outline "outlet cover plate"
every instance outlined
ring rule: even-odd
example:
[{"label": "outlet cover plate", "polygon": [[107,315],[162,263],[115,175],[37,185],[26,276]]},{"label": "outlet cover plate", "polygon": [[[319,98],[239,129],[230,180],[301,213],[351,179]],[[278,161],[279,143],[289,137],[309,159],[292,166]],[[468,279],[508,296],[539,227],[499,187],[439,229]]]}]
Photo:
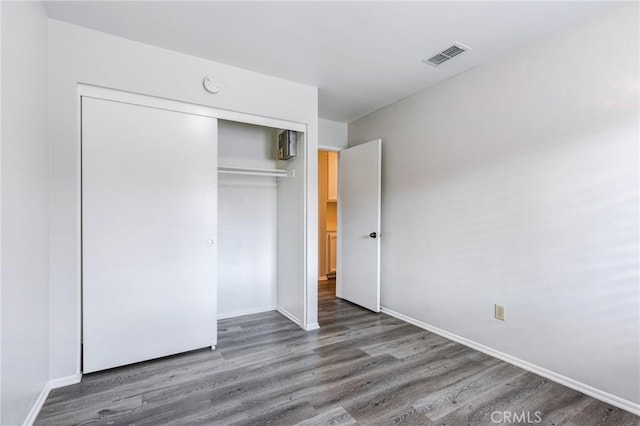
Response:
[{"label": "outlet cover plate", "polygon": [[503,321],[505,320],[505,310],[503,305],[494,304],[494,315],[496,319]]}]

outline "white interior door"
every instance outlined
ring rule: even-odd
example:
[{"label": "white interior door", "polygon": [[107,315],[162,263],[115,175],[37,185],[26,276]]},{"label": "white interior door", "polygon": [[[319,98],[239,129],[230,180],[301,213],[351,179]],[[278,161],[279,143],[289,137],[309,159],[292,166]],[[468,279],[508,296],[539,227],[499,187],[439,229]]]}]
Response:
[{"label": "white interior door", "polygon": [[213,118],[149,107],[84,97],[82,101],[82,203],[83,371],[87,373],[209,346],[215,345],[217,336],[216,309],[217,143],[217,120]]},{"label": "white interior door", "polygon": [[338,194],[338,235],[337,296],[376,312],[380,312],[380,220],[381,198],[381,140],[377,139],[339,152]]}]

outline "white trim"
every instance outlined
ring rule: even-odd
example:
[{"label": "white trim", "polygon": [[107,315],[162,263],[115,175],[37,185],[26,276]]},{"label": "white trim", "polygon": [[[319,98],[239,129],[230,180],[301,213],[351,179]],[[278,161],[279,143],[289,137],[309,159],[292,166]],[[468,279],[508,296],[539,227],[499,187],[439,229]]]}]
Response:
[{"label": "white trim", "polygon": [[218,320],[232,318],[241,316],[254,314],[276,310],[276,305],[271,305],[269,306],[265,306],[257,308],[241,310],[223,314],[219,314],[217,317]]},{"label": "white trim", "polygon": [[74,375],[51,380],[46,383],[43,388],[24,421],[22,426],[30,426],[34,424],[40,412],[46,401],[51,390],[79,383],[81,379],[81,374]]},{"label": "white trim", "polygon": [[317,321],[316,323],[310,324],[305,327],[304,328],[305,331],[310,331],[320,329],[319,323]]},{"label": "white trim", "polygon": [[377,144],[377,158],[378,162],[377,166],[377,211],[378,215],[377,220],[377,269],[376,273],[377,281],[377,312],[380,312],[381,306],[381,244],[380,239],[383,234],[381,218],[382,218],[382,174],[382,138],[374,139]]},{"label": "white trim", "polygon": [[342,232],[341,224],[343,223],[342,216],[342,203],[340,199],[339,187],[340,185],[340,174],[339,170],[340,164],[340,155],[338,155],[338,178],[337,182],[338,188],[336,212],[336,218],[337,222],[336,225],[336,229],[340,231],[336,244],[336,261],[335,282],[336,280],[335,291],[336,297],[342,299],[342,283],[341,262],[342,244],[341,240]]},{"label": "white trim", "polygon": [[318,145],[318,150],[321,151],[335,152],[339,152],[344,149],[346,149],[346,146],[345,148],[333,147],[335,146]]},{"label": "white trim", "polygon": [[[2,176],[2,142],[1,144],[2,136],[2,103],[0,100],[0,176]],[[2,420],[2,376],[2,358],[0,355],[0,423]],[[2,207],[1,196],[0,199],[0,241],[2,241]],[[2,92],[2,55],[0,55],[0,95]],[[2,5],[0,5],[0,36],[2,33]],[[1,341],[2,319],[2,315],[0,315],[0,343]],[[0,289],[3,289],[2,282],[2,277],[0,272]],[[0,308],[2,305],[2,291],[0,290]],[[2,259],[2,248],[0,243],[0,259]],[[51,257],[49,252],[49,254],[49,260]],[[50,177],[48,182],[51,182]],[[47,218],[50,218],[49,213]],[[47,115],[49,113],[47,108]],[[47,90],[48,88],[48,82],[47,84]]]},{"label": "white trim", "polygon": [[300,327],[304,329],[303,325],[302,327],[302,322],[294,315],[285,309],[277,305],[276,310],[277,311]]},{"label": "white trim", "polygon": [[[308,131],[308,126],[305,124],[302,136],[303,142],[303,162],[304,166],[303,185],[303,213],[303,272],[303,319],[297,323],[300,327],[306,330],[309,319],[309,297],[310,293],[309,288],[311,285],[315,285],[315,296],[317,301],[317,279],[309,280],[309,261],[310,257],[309,248],[309,238],[310,226],[308,218],[310,203],[315,206],[315,213],[317,218],[317,192],[315,201],[310,202],[309,196],[310,157],[310,153]],[[314,262],[317,261],[317,249],[318,243],[316,238]],[[314,167],[317,175],[317,158]],[[317,302],[315,305],[316,319],[317,317]],[[315,228],[317,233],[317,221],[316,219]],[[317,275],[317,266],[314,274]],[[317,178],[316,180],[316,190],[317,188]]]},{"label": "white trim", "polygon": [[306,124],[298,123],[285,120],[261,116],[194,104],[186,102],[135,93],[79,83],[78,86],[78,93],[81,96],[132,104],[168,110],[232,121],[288,130],[293,130],[301,132],[306,132]]},{"label": "white trim", "polygon": [[50,382],[46,382],[44,385],[42,390],[32,407],[24,421],[22,426],[29,426],[33,425],[48,396],[51,389]]},{"label": "white trim", "polygon": [[69,376],[50,380],[49,385],[50,389],[55,389],[75,384],[80,383],[82,376],[81,374],[77,374]]},{"label": "white trim", "polygon": [[434,326],[384,307],[382,307],[381,312],[434,333],[461,344],[494,357],[511,364],[546,378],[597,399],[622,409],[636,415],[640,415],[640,404],[635,403],[565,376],[491,348]]},{"label": "white trim", "polygon": [[[76,240],[77,260],[76,269],[76,299],[78,302],[76,306],[76,316],[77,320],[76,327],[76,344],[77,344],[75,353],[76,359],[76,375],[82,375],[82,370],[83,354],[82,350],[83,340],[83,316],[84,302],[82,288],[82,279],[83,281],[82,268],[83,263],[82,254],[82,170],[82,96],[76,92],[76,146],[78,157],[78,161],[76,164],[75,177],[77,181],[75,205],[78,220],[75,221],[77,238]],[[75,88],[79,92],[80,88]]]}]

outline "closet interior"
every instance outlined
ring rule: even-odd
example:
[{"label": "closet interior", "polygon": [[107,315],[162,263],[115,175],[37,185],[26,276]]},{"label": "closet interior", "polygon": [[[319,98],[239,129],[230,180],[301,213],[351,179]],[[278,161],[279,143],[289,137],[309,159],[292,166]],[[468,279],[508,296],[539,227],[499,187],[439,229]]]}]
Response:
[{"label": "closet interior", "polygon": [[293,169],[287,169],[288,161],[277,161],[277,151],[278,129],[230,121],[220,120],[218,130],[218,318],[226,318],[276,309],[277,294],[278,192],[279,185]]},{"label": "closet interior", "polygon": [[287,204],[291,198],[288,192],[290,180],[295,178],[297,158],[278,160],[278,136],[283,130],[267,127],[230,121],[220,120],[218,138],[218,318],[227,318],[276,309],[278,297],[278,246],[282,239],[292,238],[285,228],[278,232],[278,216],[286,214]]}]

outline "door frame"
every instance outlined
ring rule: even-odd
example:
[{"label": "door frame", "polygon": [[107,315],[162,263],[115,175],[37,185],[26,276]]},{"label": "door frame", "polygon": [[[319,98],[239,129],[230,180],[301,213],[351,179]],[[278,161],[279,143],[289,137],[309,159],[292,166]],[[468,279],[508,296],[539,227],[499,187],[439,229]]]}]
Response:
[{"label": "door frame", "polygon": [[[315,315],[311,316],[317,319],[317,303],[310,307],[310,302],[317,299],[317,280],[309,281],[309,268],[317,263],[317,244],[314,250],[309,250],[308,231],[310,224],[306,213],[308,208],[316,204],[309,197],[309,127],[308,123],[303,123],[212,107],[181,101],[98,86],[82,83],[77,83],[76,88],[76,142],[80,147],[80,167],[78,171],[79,193],[82,194],[82,160],[81,156],[82,140],[82,97],[99,99],[209,117],[218,119],[262,126],[296,131],[302,133],[302,139],[298,142],[304,145],[302,161],[305,167],[304,174],[304,193],[302,198],[304,215],[302,228],[304,253],[303,276],[303,317],[299,319],[287,316],[294,322],[307,331],[319,328],[317,321],[313,323],[309,322],[310,309],[315,309]],[[77,284],[75,300],[76,304],[77,329],[76,354],[77,376],[69,379],[67,385],[79,382],[83,373],[82,368],[82,324],[82,202],[78,206],[78,233],[79,237],[76,241],[78,251],[76,272]],[[309,290],[311,285],[316,294]]]},{"label": "door frame", "polygon": [[346,148],[340,148],[332,146],[318,145],[317,150],[319,151],[323,151],[334,152],[338,153],[344,149]]}]

